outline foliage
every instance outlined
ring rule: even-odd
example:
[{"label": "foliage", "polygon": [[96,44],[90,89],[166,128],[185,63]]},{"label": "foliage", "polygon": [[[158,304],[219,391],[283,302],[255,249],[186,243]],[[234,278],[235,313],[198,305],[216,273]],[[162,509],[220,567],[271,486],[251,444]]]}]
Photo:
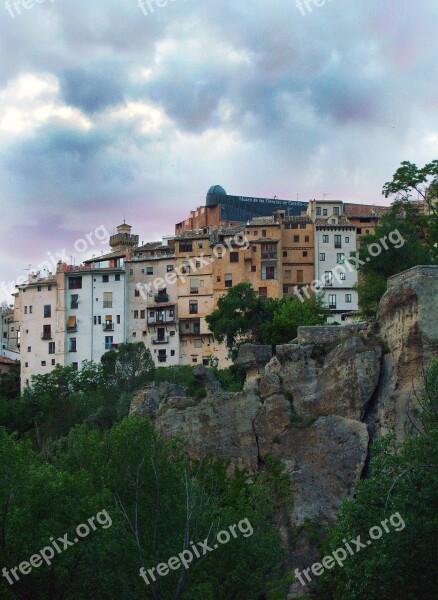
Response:
[{"label": "foliage", "polygon": [[339,514],[339,522],[330,532],[323,550],[324,556],[345,545],[342,540],[356,539],[359,534],[365,542],[369,539],[369,529],[398,512],[406,526],[401,531],[395,531],[393,527],[379,539],[346,560],[342,569],[336,567],[322,575],[323,591],[319,597],[326,599],[343,600],[411,600],[436,597],[438,576],[438,564],[436,552],[436,543],[438,531],[438,364],[436,361],[426,376],[426,392],[423,401],[423,420],[425,427],[421,434],[408,437],[403,443],[398,443],[392,434],[373,443],[369,478],[359,483],[355,498],[344,503]]},{"label": "foliage", "polygon": [[206,393],[203,383],[196,378],[193,374],[194,367],[190,365],[184,365],[180,366],[162,367],[157,367],[155,371],[154,380],[157,385],[163,382],[178,384],[186,388],[187,395],[191,397],[205,397]]},{"label": "foliage", "polygon": [[102,356],[101,361],[103,368],[103,373],[107,386],[114,389],[125,392],[133,392],[139,389],[153,378],[154,370],[154,363],[150,351],[142,342],[122,344],[118,350],[110,350]]},{"label": "foliage", "polygon": [[229,289],[227,293],[218,300],[218,308],[205,318],[215,338],[221,342],[225,340],[228,347],[234,350],[242,343],[247,342],[273,345],[290,342],[297,334],[297,328],[301,325],[315,325],[325,323],[329,312],[320,297],[314,297],[302,303],[297,297],[286,296],[282,299],[261,298],[249,283],[241,283]]}]

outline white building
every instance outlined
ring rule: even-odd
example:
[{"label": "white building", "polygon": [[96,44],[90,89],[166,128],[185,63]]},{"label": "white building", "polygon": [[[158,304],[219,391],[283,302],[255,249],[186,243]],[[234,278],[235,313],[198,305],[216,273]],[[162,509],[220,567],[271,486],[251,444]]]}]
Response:
[{"label": "white building", "polygon": [[324,299],[332,314],[328,321],[341,323],[349,313],[358,311],[358,294],[354,287],[358,280],[358,272],[346,263],[351,253],[356,251],[356,228],[342,213],[344,204],[340,201],[329,200],[317,201],[313,200],[309,204],[308,212],[315,224],[315,280],[323,283],[322,291],[324,295]]}]

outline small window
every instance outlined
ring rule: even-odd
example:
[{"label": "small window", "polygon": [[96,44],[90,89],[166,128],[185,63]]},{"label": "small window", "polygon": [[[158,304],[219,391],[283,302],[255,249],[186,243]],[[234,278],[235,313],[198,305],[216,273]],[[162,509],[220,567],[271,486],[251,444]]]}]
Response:
[{"label": "small window", "polygon": [[231,288],[232,286],[232,274],[225,274],[225,287],[227,288]]},{"label": "small window", "polygon": [[42,361],[41,362],[41,366],[46,366],[46,361],[44,360]]},{"label": "small window", "polygon": [[130,275],[133,275],[134,272],[132,268],[129,270]]},{"label": "small window", "polygon": [[321,207],[317,207],[316,210],[316,215],[320,216],[321,214]]},{"label": "small window", "polygon": [[70,308],[73,309],[78,309],[79,299],[79,295],[77,294],[72,294],[70,298]]},{"label": "small window", "polygon": [[108,283],[109,281],[109,275],[102,275],[102,282],[104,283]]},{"label": "small window", "polygon": [[55,342],[49,342],[48,349],[48,353],[51,354],[55,354]]},{"label": "small window", "polygon": [[297,282],[299,283],[303,283],[304,279],[304,271],[302,270],[297,270]]},{"label": "small window", "polygon": [[112,308],[113,304],[112,299],[112,292],[104,292],[103,297],[104,295],[103,302],[103,308]]},{"label": "small window", "polygon": [[69,280],[69,289],[82,289],[82,277],[80,276],[76,276],[78,277],[70,277]]},{"label": "small window", "polygon": [[352,295],[350,294],[346,294],[345,297],[345,302],[347,303],[351,303],[352,301]]},{"label": "small window", "polygon": [[27,310],[28,308],[26,305],[24,308],[24,314],[27,314]]},{"label": "small window", "polygon": [[25,362],[25,368],[28,368],[29,364],[28,362]]},{"label": "small window", "polygon": [[310,236],[305,236],[305,242],[309,242],[310,240]]},{"label": "small window", "polygon": [[345,281],[346,280],[346,276],[345,272],[341,272],[340,274],[339,272],[339,278],[341,281]]},{"label": "small window", "polygon": [[138,310],[134,310],[134,319],[138,319],[139,312]]},{"label": "small window", "polygon": [[69,352],[76,352],[77,350],[76,342],[76,338],[70,338],[69,341]]},{"label": "small window", "polygon": [[288,252],[287,251],[283,251],[283,257],[287,257],[288,256]]},{"label": "small window", "polygon": [[300,239],[299,235],[294,235],[293,239],[294,243],[299,243]]},{"label": "small window", "polygon": [[171,356],[175,356],[175,350],[171,350]]},{"label": "small window", "polygon": [[340,264],[344,264],[345,260],[345,254],[343,253],[337,253],[337,263]]},{"label": "small window", "polygon": [[267,230],[262,230],[262,237],[267,237]]},{"label": "small window", "polygon": [[217,276],[217,283],[220,283],[221,281],[221,277],[219,276]]},{"label": "small window", "polygon": [[362,234],[362,228],[357,228],[357,234],[360,235]]},{"label": "small window", "polygon": [[256,266],[251,266],[251,272],[256,272],[257,268],[256,270]]},{"label": "small window", "polygon": [[198,301],[190,301],[189,304],[189,313],[192,314],[197,314],[198,312]]},{"label": "small window", "polygon": [[340,211],[339,207],[334,207],[333,212],[333,213],[335,216],[339,216],[340,212],[338,211]]},{"label": "small window", "polygon": [[323,216],[328,216],[328,209],[323,209]]},{"label": "small window", "polygon": [[329,243],[329,235],[323,235],[323,243]]},{"label": "small window", "polygon": [[203,344],[202,343],[202,339],[198,340],[195,340],[194,343],[194,347],[197,348],[202,348]]},{"label": "small window", "polygon": [[56,363],[56,359],[52,359],[51,361],[51,365],[54,366]]},{"label": "small window", "polygon": [[303,257],[307,257],[308,255],[308,251],[303,251]]},{"label": "small window", "polygon": [[122,279],[121,278],[120,274],[115,274],[115,281],[118,282]]},{"label": "small window", "polygon": [[38,287],[37,285],[37,291],[40,292],[41,292],[42,288],[43,287],[39,285]]},{"label": "small window", "polygon": [[145,310],[141,310],[140,313],[140,317],[141,319],[145,319]]},{"label": "small window", "polygon": [[239,262],[239,253],[237,252],[231,252],[230,255],[230,262],[235,263]]},{"label": "small window", "polygon": [[134,292],[135,297],[139,297],[140,296],[140,292],[139,289],[136,288]]},{"label": "small window", "polygon": [[267,297],[267,287],[259,287],[259,296],[262,297]]},{"label": "small window", "polygon": [[345,237],[345,242],[347,245],[350,241],[349,237]]},{"label": "small window", "polygon": [[320,261],[325,261],[326,256],[325,253],[320,253]]},{"label": "small window", "polygon": [[172,272],[174,270],[174,266],[172,265],[167,265],[167,272]]},{"label": "small window", "polygon": [[33,307],[31,306],[29,306],[29,314],[32,314],[33,310]]},{"label": "small window", "polygon": [[78,369],[78,362],[72,362],[72,365],[73,369],[77,371]]},{"label": "small window", "polygon": [[44,305],[44,318],[50,318],[51,316],[51,305]]},{"label": "small window", "polygon": [[27,352],[31,352],[31,346],[30,346],[28,347],[27,348]]},{"label": "small window", "polygon": [[146,275],[153,275],[153,267],[146,267]]}]

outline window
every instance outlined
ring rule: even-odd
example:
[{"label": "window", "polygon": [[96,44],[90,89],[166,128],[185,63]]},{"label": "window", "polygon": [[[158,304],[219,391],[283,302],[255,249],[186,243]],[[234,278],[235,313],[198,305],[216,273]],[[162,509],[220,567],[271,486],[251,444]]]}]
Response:
[{"label": "window", "polygon": [[335,243],[335,248],[341,248],[342,246],[342,236],[340,235],[335,235],[334,238],[335,238],[334,245]]},{"label": "window", "polygon": [[120,274],[115,274],[115,281],[118,282],[121,280]]},{"label": "window", "polygon": [[334,215],[339,216],[340,212],[338,211],[340,211],[339,207],[334,207],[333,212]]},{"label": "window", "polygon": [[70,302],[70,308],[73,309],[78,309],[79,299],[79,295],[77,294],[73,294],[75,295],[71,295]]},{"label": "window", "polygon": [[320,261],[325,261],[325,255],[326,257],[325,253],[320,253]]},{"label": "window", "polygon": [[370,232],[370,230],[368,229],[366,229],[366,234],[369,234]]},{"label": "window", "polygon": [[323,209],[323,216],[328,216],[328,209]]},{"label": "window", "polygon": [[50,318],[51,316],[51,305],[44,305],[44,318]]},{"label": "window", "polygon": [[262,268],[262,280],[271,280],[276,279],[276,268],[275,266],[271,266],[263,265]]},{"label": "window", "polygon": [[319,216],[321,215],[321,207],[317,207],[316,210],[316,215]]},{"label": "window", "polygon": [[329,241],[329,235],[323,235],[323,243],[328,243]]},{"label": "window", "polygon": [[352,301],[352,296],[349,292],[348,294],[345,294],[345,302],[347,303],[351,303]]},{"label": "window", "polygon": [[105,336],[105,350],[111,350],[113,343],[113,336]]},{"label": "window", "polygon": [[33,310],[33,307],[31,306],[29,306],[29,314],[32,314]]},{"label": "window", "polygon": [[288,252],[287,251],[283,251],[283,257],[287,257],[288,256]]},{"label": "window", "polygon": [[307,251],[303,251],[303,257],[307,257],[308,256],[308,252]]},{"label": "window", "polygon": [[294,243],[298,243],[300,240],[299,235],[294,235],[293,239]]},{"label": "window", "polygon": [[42,339],[45,340],[50,340],[52,336],[51,335],[51,326],[49,325],[43,325],[43,330]]},{"label": "window", "polygon": [[267,237],[267,230],[262,230],[262,237]]},{"label": "window", "polygon": [[48,349],[48,353],[51,354],[55,354],[55,342],[49,342]]},{"label": "window", "polygon": [[104,296],[103,303],[103,308],[112,308],[113,304],[112,299],[112,292],[104,292],[103,295]]},{"label": "window", "polygon": [[138,310],[134,310],[134,319],[138,319],[138,317],[139,311]]},{"label": "window", "polygon": [[146,267],[146,275],[153,275],[153,267]]},{"label": "window", "polygon": [[104,283],[108,283],[109,281],[109,275],[102,275],[102,282]]},{"label": "window", "polygon": [[201,249],[203,248],[203,243],[199,242],[197,245],[198,248]]},{"label": "window", "polygon": [[336,219],[333,219],[331,220],[332,224],[336,224]]},{"label": "window", "polygon": [[193,294],[198,294],[199,292],[200,282],[198,278],[190,278],[190,293]]},{"label": "window", "polygon": [[231,288],[232,286],[232,274],[225,274],[224,283],[226,288]]},{"label": "window", "polygon": [[24,308],[24,314],[27,314],[27,310],[28,308],[26,305]]},{"label": "window", "polygon": [[134,272],[132,268],[129,270],[130,275],[133,275]]},{"label": "window", "polygon": [[174,266],[172,265],[167,265],[166,270],[167,268],[167,272],[172,272],[174,270]]},{"label": "window", "polygon": [[80,276],[76,276],[78,277],[70,277],[69,280],[69,289],[82,289],[82,277]]},{"label": "window", "polygon": [[292,273],[291,270],[285,270],[285,278],[291,278]]},{"label": "window", "polygon": [[51,291],[52,289],[52,285],[48,285],[48,291]]},{"label": "window", "polygon": [[345,243],[348,244],[349,242],[349,237],[345,237]]},{"label": "window", "polygon": [[339,272],[339,278],[341,281],[345,281],[346,280],[346,276],[345,272],[341,272],[340,274]]},{"label": "window", "polygon": [[256,272],[256,266],[251,266],[251,272]]},{"label": "window", "polygon": [[258,235],[258,230],[254,230],[253,234],[256,236]]},{"label": "window", "polygon": [[197,314],[198,312],[198,301],[190,301],[189,304],[189,314]]},{"label": "window", "polygon": [[141,310],[140,313],[140,317],[141,319],[145,319],[145,310]]},{"label": "window", "polygon": [[231,252],[230,255],[230,262],[236,263],[239,262],[239,253],[237,252]]},{"label": "window", "polygon": [[310,240],[310,236],[305,236],[305,242],[309,242]]},{"label": "window", "polygon": [[158,353],[158,362],[162,363],[166,362],[167,358],[167,355],[166,350],[159,350]]},{"label": "window", "polygon": [[72,365],[73,369],[77,371],[78,369],[78,362],[72,362]]},{"label": "window", "polygon": [[180,242],[179,244],[179,248],[180,252],[192,252],[192,243],[190,242]]},{"label": "window", "polygon": [[303,276],[304,273],[303,270],[297,270],[297,281],[298,283],[302,283],[304,279]]},{"label": "window", "polygon": [[102,324],[101,317],[102,316],[98,316],[98,324],[101,325]]},{"label": "window", "polygon": [[326,286],[332,286],[333,284],[333,273],[330,271],[325,271],[324,277],[324,281]]},{"label": "window", "polygon": [[284,294],[288,294],[288,287],[287,285],[283,285],[283,292]]},{"label": "window", "polygon": [[134,292],[135,297],[139,297],[140,296],[140,292],[138,288],[136,288]]},{"label": "window", "polygon": [[37,291],[40,292],[41,292],[42,288],[42,286],[38,285],[37,287]]},{"label": "window", "polygon": [[336,294],[329,294],[329,308],[332,309],[336,309]]},{"label": "window", "polygon": [[28,364],[30,363],[26,362],[25,363],[25,367],[28,368]]},{"label": "window", "polygon": [[339,264],[343,264],[345,261],[345,254],[343,253],[337,253],[337,263]]},{"label": "window", "polygon": [[267,287],[259,287],[259,296],[262,297],[267,297]]},{"label": "window", "polygon": [[53,367],[56,363],[56,360],[54,359],[51,360],[51,364]]},{"label": "window", "polygon": [[44,360],[42,361],[41,362],[41,366],[46,366],[46,361]]},{"label": "window", "polygon": [[69,352],[75,352],[77,351],[76,338],[70,338],[69,341]]},{"label": "window", "polygon": [[362,234],[362,228],[357,228],[357,234],[360,234],[358,235]]},{"label": "window", "polygon": [[219,283],[221,281],[221,277],[219,276],[217,276],[217,282]]}]

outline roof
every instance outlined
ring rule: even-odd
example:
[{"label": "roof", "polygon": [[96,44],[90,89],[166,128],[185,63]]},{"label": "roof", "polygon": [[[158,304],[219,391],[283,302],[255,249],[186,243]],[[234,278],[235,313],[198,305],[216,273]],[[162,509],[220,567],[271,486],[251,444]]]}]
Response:
[{"label": "roof", "polygon": [[155,249],[159,248],[163,246],[163,243],[160,241],[157,241],[153,242],[149,242],[140,246],[135,247],[132,251],[135,252],[143,250]]},{"label": "roof", "polygon": [[344,214],[349,217],[370,217],[379,218],[388,212],[390,207],[361,204],[348,203],[344,203]]},{"label": "roof", "polygon": [[280,225],[279,221],[275,219],[273,215],[269,216],[257,217],[253,217],[249,223],[246,225],[253,226],[274,225]]},{"label": "roof", "polygon": [[47,277],[38,279],[32,279],[27,281],[22,284],[19,284],[14,287],[21,289],[22,288],[26,288],[32,286],[37,286],[51,284],[56,284],[56,275],[52,275]]},{"label": "roof", "polygon": [[[329,227],[344,226],[355,227],[345,216],[341,215],[336,217],[331,216],[326,218],[319,218],[315,219],[315,226]],[[335,218],[337,222],[334,224],[330,222]]]},{"label": "roof", "polygon": [[13,365],[18,363],[20,361],[12,359],[11,359],[7,357],[1,356],[0,357],[0,363],[2,364]]},{"label": "roof", "polygon": [[83,260],[84,264],[99,262],[113,258],[118,258],[125,257],[126,255],[126,250],[121,250],[119,251],[115,251],[102,255],[91,258],[84,261]]},{"label": "roof", "polygon": [[313,222],[309,216],[307,215],[303,215],[305,216],[290,216],[285,218],[285,223],[305,223],[312,224]]}]

